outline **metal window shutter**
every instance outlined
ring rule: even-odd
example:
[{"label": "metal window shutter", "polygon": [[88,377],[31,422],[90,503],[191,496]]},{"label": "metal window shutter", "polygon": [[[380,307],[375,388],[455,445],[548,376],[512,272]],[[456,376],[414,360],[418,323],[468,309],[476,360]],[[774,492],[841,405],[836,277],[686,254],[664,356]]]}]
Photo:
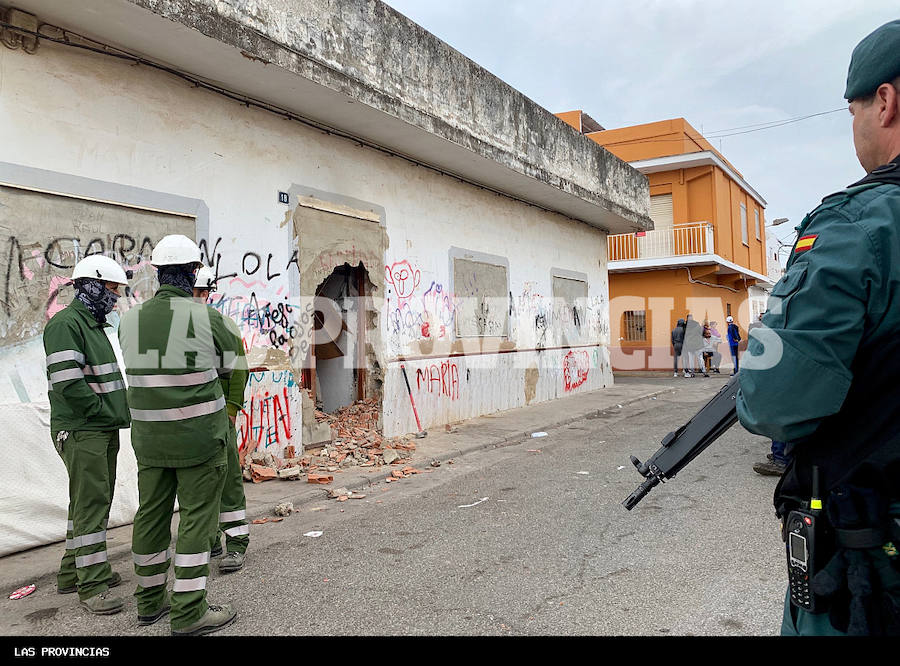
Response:
[{"label": "metal window shutter", "polygon": [[672,194],[664,194],[650,197],[650,216],[655,225],[655,229],[671,229],[673,226],[673,209]]}]

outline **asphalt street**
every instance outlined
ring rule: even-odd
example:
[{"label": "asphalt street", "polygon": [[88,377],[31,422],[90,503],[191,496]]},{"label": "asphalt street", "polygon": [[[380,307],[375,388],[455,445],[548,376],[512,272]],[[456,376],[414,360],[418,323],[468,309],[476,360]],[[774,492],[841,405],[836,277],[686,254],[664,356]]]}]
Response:
[{"label": "asphalt street", "polygon": [[[714,635],[778,635],[786,577],[783,550],[771,501],[776,478],[756,475],[750,467],[768,452],[768,441],[735,426],[672,481],[659,486],[630,513],[619,504],[642,480],[628,460],[632,453],[643,459],[655,451],[663,437],[686,421],[728,378],[660,380],[677,387],[676,391],[547,431],[547,436],[495,449],[474,452],[393,484],[378,482],[365,489],[363,500],[307,502],[282,522],[255,526],[246,566],[241,572],[221,576],[213,566],[208,587],[211,602],[233,604],[240,613],[236,622],[216,635],[293,636],[371,635]],[[168,622],[138,628],[133,598],[133,573],[125,561],[113,566],[127,581],[117,590],[128,597],[125,613],[95,618],[79,608],[75,595],[60,596],[48,585],[31,596],[27,605],[2,604],[0,630],[3,635],[168,635]]]}]

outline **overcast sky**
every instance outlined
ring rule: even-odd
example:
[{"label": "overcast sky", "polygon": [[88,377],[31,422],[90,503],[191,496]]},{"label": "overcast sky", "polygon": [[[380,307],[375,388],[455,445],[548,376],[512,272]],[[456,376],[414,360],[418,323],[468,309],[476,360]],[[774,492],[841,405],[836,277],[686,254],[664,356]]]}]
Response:
[{"label": "overcast sky", "polygon": [[[767,202],[766,221],[786,216],[791,222],[777,228],[778,235],[792,240],[793,228],[824,196],[864,176],[852,146],[851,120],[843,95],[851,50],[864,36],[885,22],[900,18],[900,4],[895,0],[840,2],[829,0],[736,1],[700,0],[569,0],[565,2],[540,0],[387,0],[388,4],[552,112],[581,109],[607,129],[683,116],[713,143]],[[841,111],[766,130],[713,139],[717,132],[799,117],[837,109]]]}]

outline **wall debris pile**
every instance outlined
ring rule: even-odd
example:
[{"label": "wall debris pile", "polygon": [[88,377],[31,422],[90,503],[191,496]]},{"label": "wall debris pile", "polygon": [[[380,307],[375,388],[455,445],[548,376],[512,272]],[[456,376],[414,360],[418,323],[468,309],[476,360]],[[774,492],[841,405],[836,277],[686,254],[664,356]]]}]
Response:
[{"label": "wall debris pile", "polygon": [[[300,456],[294,456],[283,459],[262,451],[254,451],[245,457],[243,472],[244,480],[256,483],[272,479],[295,480],[306,478],[308,482],[327,483],[334,478],[325,473],[333,473],[352,466],[367,467],[380,467],[384,465],[401,464],[409,459],[416,447],[413,434],[385,438],[379,426],[380,418],[380,407],[376,399],[365,399],[342,408],[331,414],[316,410],[315,415],[317,422],[330,424],[332,436],[332,442],[320,448],[310,449]],[[287,447],[286,451],[290,454],[294,453],[293,447]]]}]

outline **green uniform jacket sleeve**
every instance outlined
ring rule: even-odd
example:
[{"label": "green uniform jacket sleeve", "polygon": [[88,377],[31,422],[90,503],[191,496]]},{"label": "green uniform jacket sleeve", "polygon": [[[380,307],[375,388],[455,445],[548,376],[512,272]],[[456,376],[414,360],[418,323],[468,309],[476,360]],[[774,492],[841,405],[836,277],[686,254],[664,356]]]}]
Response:
[{"label": "green uniform jacket sleeve", "polygon": [[50,389],[62,395],[66,405],[73,414],[79,414],[88,419],[100,412],[102,405],[101,399],[90,387],[84,377],[85,352],[85,342],[81,333],[72,321],[55,322],[51,320],[45,329],[43,343],[47,360],[48,383]]},{"label": "green uniform jacket sleeve", "polygon": [[781,441],[797,440],[812,434],[824,418],[840,410],[853,378],[851,366],[866,326],[867,310],[872,308],[880,287],[880,258],[869,234],[856,215],[850,218],[839,205],[829,207],[827,203],[810,216],[808,226],[801,225],[800,237],[816,236],[810,249],[792,255],[785,274],[772,290],[768,311],[763,318],[763,326],[754,329],[739,373],[741,388],[737,398],[737,412],[742,425],[750,431]]},{"label": "green uniform jacket sleeve", "polygon": [[234,418],[243,407],[244,393],[249,376],[243,344],[239,329],[233,320],[223,315],[213,308],[209,307],[215,346],[223,361],[223,368],[219,371],[221,385],[226,401],[226,408],[229,416]]}]

